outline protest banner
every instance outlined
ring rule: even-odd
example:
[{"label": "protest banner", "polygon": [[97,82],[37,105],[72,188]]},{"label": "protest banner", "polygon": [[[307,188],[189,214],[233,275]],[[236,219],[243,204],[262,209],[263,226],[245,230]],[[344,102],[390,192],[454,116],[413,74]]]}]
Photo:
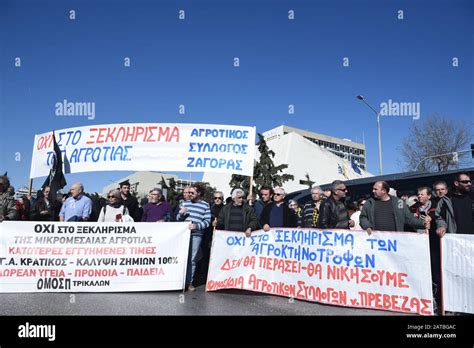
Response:
[{"label": "protest banner", "polygon": [[[216,172],[251,176],[253,172],[255,147],[255,127],[221,125],[136,123],[134,124],[115,124],[88,126],[65,129],[55,131],[56,140],[63,155],[64,173],[74,173],[94,171],[128,170],[132,168],[136,171],[147,171]],[[30,174],[30,178],[48,175],[53,157],[53,133],[49,132],[35,136]]]},{"label": "protest banner", "polygon": [[243,289],[310,301],[343,306],[367,308],[428,315],[433,314],[433,306],[428,235],[424,234],[397,232],[373,232],[370,236],[364,231],[297,229],[284,229],[278,228],[266,233],[262,231],[253,232],[251,238],[246,238],[243,232],[215,231],[214,236],[206,291],[212,291],[229,288]]},{"label": "protest banner", "polygon": [[441,240],[442,273],[443,299],[444,311],[468,313],[474,313],[474,235],[458,234],[446,234]]},{"label": "protest banner", "polygon": [[183,289],[186,269],[190,234],[187,222],[179,223],[78,223],[56,222],[24,222],[4,221],[0,226],[0,292],[106,292],[172,290]]}]

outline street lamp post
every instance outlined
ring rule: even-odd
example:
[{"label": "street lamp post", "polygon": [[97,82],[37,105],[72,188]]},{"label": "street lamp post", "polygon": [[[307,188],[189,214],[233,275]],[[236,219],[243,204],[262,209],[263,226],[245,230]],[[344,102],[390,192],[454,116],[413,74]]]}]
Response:
[{"label": "street lamp post", "polygon": [[382,157],[381,138],[380,118],[380,112],[376,111],[371,105],[367,103],[362,95],[358,95],[356,98],[360,100],[364,103],[376,114],[377,118],[378,138],[378,142],[379,162],[379,173],[381,176],[383,172],[382,169]]}]

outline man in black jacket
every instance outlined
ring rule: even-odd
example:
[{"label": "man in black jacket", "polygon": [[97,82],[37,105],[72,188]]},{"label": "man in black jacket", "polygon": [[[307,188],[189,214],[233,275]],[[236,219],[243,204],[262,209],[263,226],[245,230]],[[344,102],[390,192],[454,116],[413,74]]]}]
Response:
[{"label": "man in black jacket", "polygon": [[272,227],[296,227],[298,222],[297,215],[293,213],[284,200],[286,194],[283,188],[279,187],[274,188],[273,201],[264,207],[260,219],[260,224],[267,233]]},{"label": "man in black jacket", "polygon": [[218,229],[222,229],[230,231],[238,231],[245,232],[246,237],[250,237],[252,231],[258,229],[259,223],[256,214],[250,206],[243,204],[244,192],[240,189],[235,189],[232,193],[232,203],[228,204],[222,208],[217,220],[212,223]]},{"label": "man in black jacket", "polygon": [[125,181],[120,183],[119,183],[122,200],[122,202],[129,212],[129,214],[134,220],[135,221],[141,221],[142,215],[141,217],[138,201],[130,192],[130,184],[128,180]]},{"label": "man in black jacket", "polygon": [[337,180],[331,184],[331,196],[322,203],[320,207],[320,211],[317,226],[321,229],[348,229],[354,226],[354,221],[349,219],[346,205],[344,201],[346,196],[347,190],[346,186],[343,181]]},{"label": "man in black jacket", "polygon": [[[436,232],[436,226],[435,222],[436,218],[436,201],[432,197],[432,189],[426,186],[418,188],[418,201],[410,209],[418,219],[424,221],[428,215],[431,219],[428,230],[429,232],[430,257],[431,265],[431,269],[433,288],[434,307],[435,313],[439,313],[439,309],[441,305],[441,278],[440,245],[440,238]],[[424,230],[418,230],[418,232],[424,232]]]},{"label": "man in black jacket", "polygon": [[437,221],[438,227],[437,232],[439,237],[443,237],[446,232],[450,233],[469,234],[474,234],[474,202],[472,192],[472,183],[469,174],[465,173],[459,173],[455,175],[454,186],[454,192],[449,199],[444,197],[438,204],[437,215],[438,219]]}]

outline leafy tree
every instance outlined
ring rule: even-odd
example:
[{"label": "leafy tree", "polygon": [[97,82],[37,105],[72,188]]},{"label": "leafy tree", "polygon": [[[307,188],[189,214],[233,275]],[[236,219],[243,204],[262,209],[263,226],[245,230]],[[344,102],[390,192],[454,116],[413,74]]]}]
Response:
[{"label": "leafy tree", "polygon": [[[289,174],[279,174],[289,166],[285,164],[275,165],[273,159],[275,156],[275,152],[269,148],[262,134],[258,133],[258,140],[257,144],[260,155],[259,161],[255,161],[254,168],[254,178],[253,192],[257,192],[262,186],[271,186],[269,187],[283,186],[284,182],[294,179],[294,176]],[[249,192],[249,177],[240,175],[233,175],[229,184],[232,189],[239,188],[243,189],[245,192]]]},{"label": "leafy tree", "polygon": [[422,171],[446,171],[451,168],[457,168],[468,153],[459,153],[457,162],[453,153],[467,149],[470,140],[472,136],[469,125],[465,122],[452,120],[442,116],[435,115],[426,117],[420,122],[414,122],[407,137],[403,139],[401,150],[402,160],[406,169],[413,171],[417,170]]},{"label": "leafy tree", "polygon": [[205,190],[204,194],[202,197],[202,199],[208,202],[213,203],[213,196],[216,189],[215,187],[211,187],[209,183],[207,182],[202,182],[201,185],[203,185]]},{"label": "leafy tree", "polygon": [[167,185],[166,181],[162,175],[160,183],[162,189],[166,189],[167,193],[167,200],[169,204],[173,207],[175,207],[177,203],[177,201],[179,194],[177,191],[176,187],[176,183],[174,179],[174,178],[171,177],[168,182],[168,184]]}]

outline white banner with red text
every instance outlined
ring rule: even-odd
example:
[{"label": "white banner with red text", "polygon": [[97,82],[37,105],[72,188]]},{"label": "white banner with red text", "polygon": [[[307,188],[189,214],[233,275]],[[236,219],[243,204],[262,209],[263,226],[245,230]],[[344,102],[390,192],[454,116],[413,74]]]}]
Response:
[{"label": "white banner with red text", "polygon": [[299,229],[275,228],[268,232],[258,231],[252,233],[251,237],[246,238],[244,233],[217,230],[214,234],[206,291],[212,291],[230,288],[242,289],[334,305],[375,309],[427,315],[433,315],[433,306],[428,235],[424,234],[397,232],[374,232],[370,235],[363,231]]},{"label": "white banner with red text", "polygon": [[448,311],[474,314],[474,235],[462,234],[446,234],[441,240],[442,269],[443,301],[444,310]]},{"label": "white banner with red text", "polygon": [[[63,156],[64,173],[122,170],[149,171],[214,172],[245,175],[249,176],[253,175],[255,144],[255,127],[203,124],[180,124],[130,123],[87,126],[65,129],[55,131],[55,137]],[[53,160],[53,132],[35,135],[30,175],[31,178],[49,175]]]},{"label": "white banner with red text", "polygon": [[187,222],[159,223],[78,223],[56,222],[23,222],[5,221],[0,224],[0,292],[107,292],[173,290],[184,289],[184,284],[190,235]]}]

